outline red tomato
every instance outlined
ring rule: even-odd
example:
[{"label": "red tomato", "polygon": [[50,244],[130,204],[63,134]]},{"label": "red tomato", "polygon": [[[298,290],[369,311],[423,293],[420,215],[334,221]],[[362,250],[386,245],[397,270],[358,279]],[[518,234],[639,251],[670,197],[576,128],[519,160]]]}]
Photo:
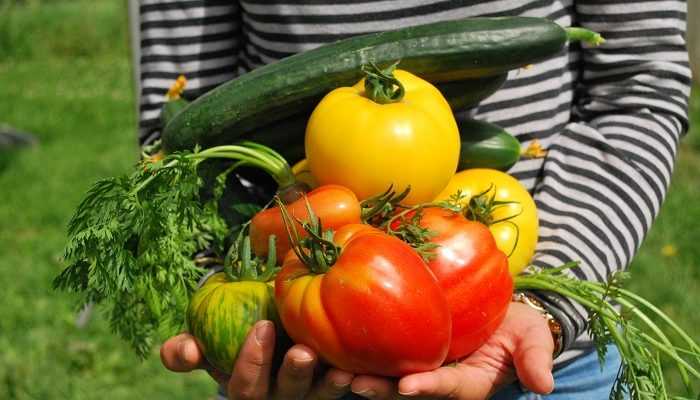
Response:
[{"label": "red tomato", "polygon": [[[361,209],[359,201],[353,192],[341,185],[324,185],[306,194],[306,198],[303,197],[286,206],[290,217],[303,221],[308,220],[307,199],[313,211],[320,219],[324,227],[328,229],[336,229],[344,225],[354,223],[361,223]],[[287,231],[285,227],[279,207],[273,207],[261,211],[252,218],[250,229],[251,244],[255,254],[261,257],[266,257],[268,250],[268,237],[273,234],[276,236],[276,253],[278,261],[288,252],[291,247]],[[298,223],[297,230],[303,238],[307,235]]]},{"label": "red tomato", "polygon": [[497,248],[495,240],[488,227],[478,222],[468,220],[460,214],[440,208],[425,208],[422,213],[419,225],[438,234],[428,240],[436,245],[435,255],[427,264],[438,280],[447,298],[452,317],[452,339],[446,361],[459,359],[477,350],[499,326],[504,317],[512,297],[513,286],[506,255]]},{"label": "red tomato", "polygon": [[286,331],[294,341],[311,347],[327,362],[339,368],[355,373],[388,376],[398,376],[435,369],[443,363],[448,350],[451,328],[451,320],[447,302],[441,288],[419,255],[406,243],[366,225],[346,225],[335,232],[336,244],[342,248],[334,265],[324,273],[315,273],[302,263],[294,252],[289,252],[275,281],[275,296],[280,317]]}]

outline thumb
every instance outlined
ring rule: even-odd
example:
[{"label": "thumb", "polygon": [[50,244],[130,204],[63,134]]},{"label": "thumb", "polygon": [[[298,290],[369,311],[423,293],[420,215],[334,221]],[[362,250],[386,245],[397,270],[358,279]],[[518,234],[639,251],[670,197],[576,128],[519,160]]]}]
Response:
[{"label": "thumb", "polygon": [[541,324],[534,324],[528,329],[522,332],[516,340],[514,349],[512,355],[516,373],[521,384],[531,391],[540,394],[547,394],[553,391],[554,387],[554,381],[552,373],[554,344],[550,331],[545,320],[539,315],[535,316],[543,321]]},{"label": "thumb", "polygon": [[270,380],[270,373],[275,343],[274,325],[271,321],[263,320],[256,323],[247,337],[236,359],[228,386],[229,398],[234,399],[244,398],[249,399],[268,399]]}]

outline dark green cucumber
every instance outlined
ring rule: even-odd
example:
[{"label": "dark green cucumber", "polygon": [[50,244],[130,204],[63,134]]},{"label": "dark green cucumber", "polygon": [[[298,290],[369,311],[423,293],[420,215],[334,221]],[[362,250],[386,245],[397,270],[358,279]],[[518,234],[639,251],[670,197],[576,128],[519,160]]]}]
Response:
[{"label": "dark green cucumber", "polygon": [[441,92],[451,106],[452,110],[457,111],[476,106],[480,102],[494,93],[503,85],[507,78],[507,71],[502,74],[484,77],[437,83],[435,85]]},{"label": "dark green cucumber", "polygon": [[161,109],[161,122],[164,126],[171,121],[174,117],[189,105],[189,102],[183,98],[179,97],[177,99],[171,100],[166,101],[163,105]]},{"label": "dark green cucumber", "polygon": [[[305,131],[307,122],[312,110],[305,111],[256,129],[252,133],[242,136],[242,139],[256,142],[272,148],[281,154],[292,165],[305,157],[304,144]],[[460,110],[477,105],[480,101],[486,98],[498,90],[506,80],[507,72],[499,75],[449,82],[439,83],[435,85],[443,94],[453,110]]]},{"label": "dark green cucumber", "polygon": [[327,92],[337,87],[351,85],[361,78],[360,66],[371,61],[383,66],[400,59],[399,68],[407,70],[433,82],[442,82],[496,75],[554,56],[563,49],[567,41],[567,31],[552,21],[540,18],[524,17],[501,17],[497,18],[471,18],[441,22],[352,37],[313,49],[258,68],[216,88],[197,99],[176,116],[165,128],[163,134],[164,147],[169,151],[193,148],[196,143],[206,147],[218,143],[233,142],[246,132],[310,108]]},{"label": "dark green cucumber", "polygon": [[519,160],[521,150],[519,141],[499,126],[489,123],[471,119],[459,119],[458,123],[461,139],[460,158],[458,170],[463,170],[473,168],[491,168],[506,171]]}]

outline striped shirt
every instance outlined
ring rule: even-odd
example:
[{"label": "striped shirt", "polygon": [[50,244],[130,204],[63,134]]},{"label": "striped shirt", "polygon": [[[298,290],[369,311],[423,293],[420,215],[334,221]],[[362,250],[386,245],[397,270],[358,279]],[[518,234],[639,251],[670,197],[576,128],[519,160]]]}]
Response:
[{"label": "striped shirt", "polygon": [[[185,97],[191,99],[254,68],[339,39],[360,34],[462,17],[518,15],[548,18],[563,26],[581,25],[601,33],[607,41],[602,47],[594,48],[573,44],[555,57],[527,69],[512,71],[503,88],[474,108],[460,112],[458,117],[467,115],[499,125],[512,133],[526,147],[536,138],[547,150],[547,157],[521,160],[509,172],[521,181],[535,197],[540,221],[540,238],[534,263],[543,267],[556,266],[573,259],[582,263],[570,273],[579,279],[603,281],[612,273],[628,266],[656,216],[669,186],[679,140],[686,130],[690,72],[684,40],[686,3],[674,0],[507,0],[485,1],[459,0],[223,0],[162,1],[144,0],[140,3],[140,136],[142,144],[156,139],[159,111],[168,87],[180,73],[189,77]],[[592,347],[586,332],[586,311],[579,305],[553,294],[540,294],[549,309],[562,322],[566,349],[556,362],[569,360]]]}]

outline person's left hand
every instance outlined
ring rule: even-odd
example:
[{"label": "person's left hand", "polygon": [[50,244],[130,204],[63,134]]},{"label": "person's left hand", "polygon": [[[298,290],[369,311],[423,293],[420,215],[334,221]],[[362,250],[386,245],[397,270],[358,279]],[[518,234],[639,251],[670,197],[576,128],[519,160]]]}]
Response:
[{"label": "person's left hand", "polygon": [[353,392],[370,399],[419,398],[426,398],[472,400],[483,400],[488,398],[504,386],[518,379],[523,386],[535,393],[548,394],[553,390],[554,385],[552,373],[554,343],[547,322],[539,312],[524,304],[512,302],[502,325],[480,349],[457,363],[448,365],[433,371],[409,375],[401,378],[398,382],[383,378],[365,375],[355,377],[351,386]]}]

